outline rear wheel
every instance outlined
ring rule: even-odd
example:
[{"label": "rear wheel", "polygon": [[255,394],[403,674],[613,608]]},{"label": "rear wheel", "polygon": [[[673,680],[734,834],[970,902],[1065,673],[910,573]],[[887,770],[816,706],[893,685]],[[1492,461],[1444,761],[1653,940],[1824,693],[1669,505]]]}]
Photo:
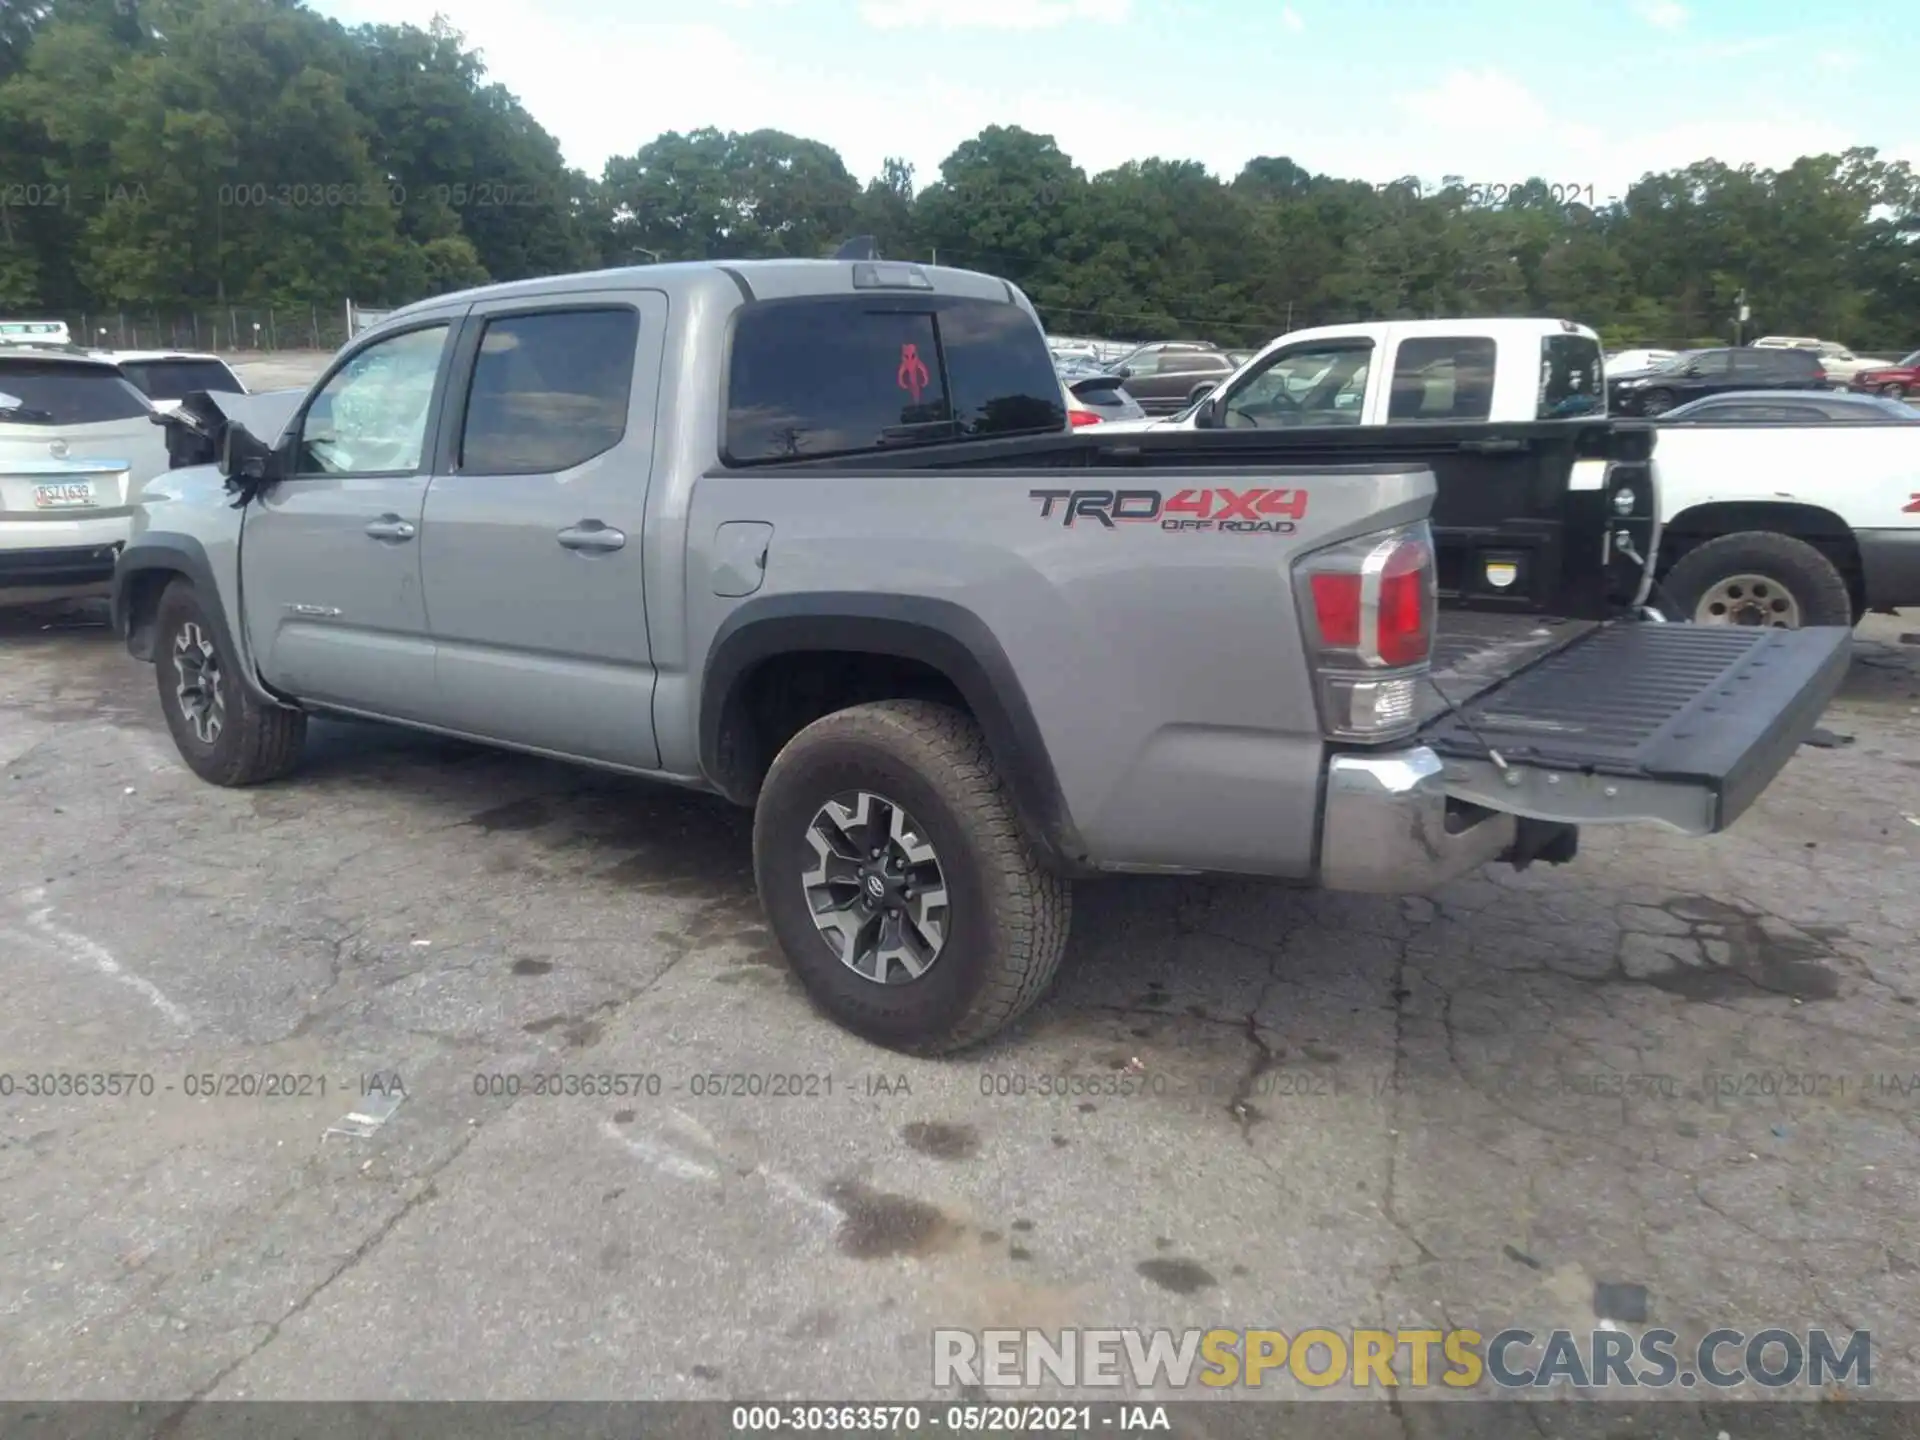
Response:
[{"label": "rear wheel", "polygon": [[303,712],[263,703],[242,678],[237,662],[189,580],[175,579],[161,597],[156,616],[155,671],[165,719],[183,760],[202,779],[224,786],[245,786],[281,777],[296,765],[304,742],[306,718]]},{"label": "rear wheel", "polygon": [[1684,555],[1663,580],[1673,618],[1697,623],[1782,628],[1809,626],[1852,626],[1855,609],[1844,577],[1825,555],[1804,541],[1773,532],[1742,532],[1709,540]]},{"label": "rear wheel", "polygon": [[946,706],[916,701],[888,701],[843,709],[804,728],[776,757],[759,794],[754,827],[755,880],[771,926],[813,1001],[848,1030],[896,1050],[928,1055],[954,1051],[989,1037],[1035,1003],[1050,982],[1063,954],[1070,921],[1070,888],[1042,866],[1026,841],[985,740],[972,719]]},{"label": "rear wheel", "polygon": [[1657,416],[1675,407],[1676,397],[1671,390],[1656,388],[1645,393],[1641,399],[1640,413],[1645,416]]}]

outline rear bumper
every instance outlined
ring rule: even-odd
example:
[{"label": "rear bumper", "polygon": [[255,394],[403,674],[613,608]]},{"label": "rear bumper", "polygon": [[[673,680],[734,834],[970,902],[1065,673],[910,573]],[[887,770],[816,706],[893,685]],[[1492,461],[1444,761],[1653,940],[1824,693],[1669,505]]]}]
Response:
[{"label": "rear bumper", "polygon": [[26,522],[17,525],[0,522],[0,599],[21,599],[46,593],[85,589],[91,591],[110,584],[118,554],[127,539],[129,520],[124,517],[54,524]]},{"label": "rear bumper", "polygon": [[1508,855],[1515,847],[1520,823],[1515,816],[1460,805],[1447,794],[1445,762],[1432,749],[1419,745],[1378,754],[1338,754],[1329,762],[1320,846],[1320,884],[1329,889],[1370,893],[1418,893]]}]

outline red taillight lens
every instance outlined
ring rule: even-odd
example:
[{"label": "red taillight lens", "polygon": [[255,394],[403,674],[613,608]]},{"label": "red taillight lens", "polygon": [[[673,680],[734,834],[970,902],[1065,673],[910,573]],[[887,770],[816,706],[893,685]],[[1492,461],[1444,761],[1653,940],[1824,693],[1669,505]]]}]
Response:
[{"label": "red taillight lens", "polygon": [[1391,531],[1360,536],[1304,555],[1295,564],[1295,584],[1325,733],[1331,738],[1369,742],[1398,738],[1417,728],[1419,677],[1430,661],[1437,609],[1437,577],[1430,530],[1425,522]]},{"label": "red taillight lens", "polygon": [[1429,591],[1431,587],[1430,554],[1423,544],[1408,540],[1397,545],[1381,570],[1377,620],[1376,648],[1380,661],[1387,666],[1404,666],[1427,661],[1431,645]]},{"label": "red taillight lens", "polygon": [[1330,647],[1353,648],[1359,644],[1362,591],[1361,576],[1356,573],[1318,573],[1311,576],[1311,588],[1316,622],[1322,643]]},{"label": "red taillight lens", "polygon": [[1069,415],[1070,423],[1073,428],[1077,428],[1102,423],[1102,417],[1095,412],[1080,410],[1070,410]]}]

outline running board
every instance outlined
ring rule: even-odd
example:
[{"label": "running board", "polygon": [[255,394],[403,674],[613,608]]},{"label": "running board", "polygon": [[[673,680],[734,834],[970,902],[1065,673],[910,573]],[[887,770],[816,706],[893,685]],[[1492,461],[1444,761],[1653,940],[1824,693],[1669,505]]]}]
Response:
[{"label": "running board", "polygon": [[1498,812],[1566,824],[1649,822],[1689,835],[1712,834],[1730,827],[1771,783],[1818,720],[1847,673],[1853,632],[1839,626],[1790,630],[1676,624],[1623,623],[1596,629],[1427,724],[1419,737],[1445,761],[1445,790],[1457,800]]}]

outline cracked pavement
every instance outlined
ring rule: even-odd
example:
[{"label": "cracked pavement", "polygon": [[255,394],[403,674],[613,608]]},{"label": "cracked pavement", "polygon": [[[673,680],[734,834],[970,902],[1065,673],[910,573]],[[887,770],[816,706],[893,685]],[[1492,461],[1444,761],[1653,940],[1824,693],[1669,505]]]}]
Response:
[{"label": "cracked pavement", "polygon": [[[125,657],[90,606],[0,612],[0,770],[9,842],[0,855],[0,944],[12,986],[0,1020],[0,1195],[0,1348],[11,1398],[930,1398],[933,1326],[1593,1328],[1596,1285],[1644,1286],[1648,1320],[1692,1340],[1717,1326],[1872,1329],[1876,1394],[1920,1400],[1920,1219],[1913,1211],[1920,1019],[1920,648],[1899,644],[1901,620],[1870,618],[1845,693],[1822,723],[1848,743],[1802,749],[1753,813],[1713,841],[1591,830],[1574,865],[1476,874],[1427,899],[1377,899],[1198,881],[1112,881],[1080,887],[1071,953],[1051,999],[986,1050],[937,1063],[871,1049],[811,1013],[773,948],[750,889],[749,818],[704,797],[374,727],[317,725],[296,778],[247,792],[204,786],[176,761],[148,668]],[[33,1098],[16,1082],[27,1073],[119,1073],[133,1094]],[[381,1076],[406,1096],[371,1137],[324,1136]],[[292,1095],[185,1093],[225,1077],[291,1076]],[[555,1074],[627,1094],[532,1094]]]}]

